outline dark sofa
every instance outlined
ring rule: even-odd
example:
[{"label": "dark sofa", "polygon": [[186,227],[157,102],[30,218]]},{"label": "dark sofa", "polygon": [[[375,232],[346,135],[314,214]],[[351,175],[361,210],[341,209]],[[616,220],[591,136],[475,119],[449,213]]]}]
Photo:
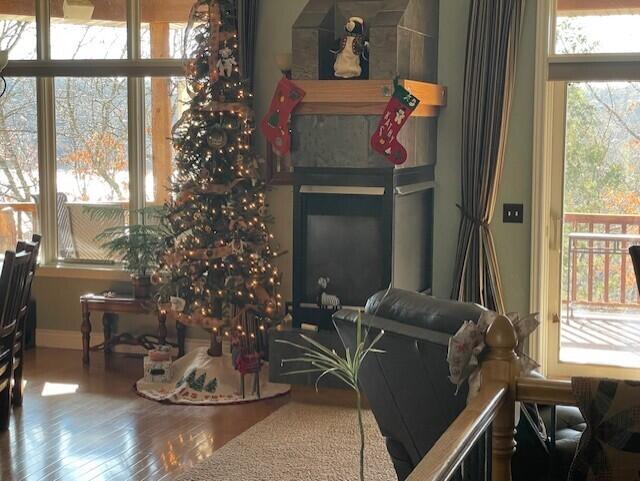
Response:
[{"label": "dark sofa", "polygon": [[[377,347],[386,352],[369,356],[362,366],[360,374],[361,387],[367,397],[386,443],[400,481],[404,480],[465,407],[467,394],[466,384],[456,395],[456,388],[448,379],[447,351],[449,339],[466,320],[477,321],[484,308],[479,305],[439,299],[414,292],[393,289],[373,295],[368,301],[362,319],[363,325],[370,329],[371,339],[382,329],[385,333]],[[514,460],[514,481],[526,481],[546,478],[555,454],[549,452],[547,440],[541,439],[530,418],[523,416],[519,425],[517,440],[519,447]],[[558,455],[566,464],[570,461],[580,434],[580,427],[572,428],[582,420],[574,408],[562,408],[558,413],[558,418],[567,421],[558,432],[558,446],[562,445],[563,454]],[[355,343],[355,324],[358,313],[351,310],[341,310],[334,315],[334,322],[347,345]],[[546,419],[547,426],[553,424],[551,410],[544,410],[542,417]],[[474,465],[481,464],[480,448],[471,457]],[[553,479],[561,479],[568,466],[561,466]]]}]

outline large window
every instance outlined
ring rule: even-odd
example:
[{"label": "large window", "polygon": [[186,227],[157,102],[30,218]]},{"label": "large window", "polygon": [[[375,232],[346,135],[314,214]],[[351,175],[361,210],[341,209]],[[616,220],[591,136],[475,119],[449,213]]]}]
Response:
[{"label": "large window", "polygon": [[[37,232],[44,236],[44,259],[46,263],[102,264],[114,262],[94,239],[108,225],[97,223],[91,212],[93,208],[107,205],[123,207],[122,217],[109,222],[120,224],[137,221],[126,210],[142,208],[146,203],[160,204],[168,199],[173,162],[171,127],[183,110],[184,92],[182,53],[184,32],[192,2],[184,0],[94,0],[90,2],[68,2],[64,0],[24,0],[17,2],[0,2],[0,48],[9,49],[10,62],[7,68],[7,91],[0,101],[0,251],[13,248],[16,241]],[[39,19],[51,28],[36,28],[36,11]]]},{"label": "large window", "polygon": [[640,364],[640,299],[628,248],[640,243],[640,5],[636,0],[554,0],[551,25],[554,29],[548,51],[549,149],[549,178],[550,194],[548,259],[548,294],[550,316],[546,319],[549,336],[547,359],[550,374],[560,376],[583,374],[635,378]]}]

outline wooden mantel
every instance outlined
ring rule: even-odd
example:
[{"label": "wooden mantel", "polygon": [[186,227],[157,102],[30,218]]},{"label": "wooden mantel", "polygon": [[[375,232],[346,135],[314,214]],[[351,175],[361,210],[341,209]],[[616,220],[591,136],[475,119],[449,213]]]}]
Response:
[{"label": "wooden mantel", "polygon": [[[305,98],[296,111],[296,115],[322,114],[345,115],[381,115],[390,99],[394,89],[392,80],[294,80],[295,84],[307,92]],[[417,117],[438,117],[440,108],[446,106],[447,89],[441,85],[409,80],[400,80],[400,84],[422,101],[412,116]]]}]

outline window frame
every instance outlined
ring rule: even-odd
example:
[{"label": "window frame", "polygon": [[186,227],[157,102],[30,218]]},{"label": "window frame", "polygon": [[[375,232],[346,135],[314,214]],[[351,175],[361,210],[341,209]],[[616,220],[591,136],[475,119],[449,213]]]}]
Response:
[{"label": "window frame", "polygon": [[[82,271],[94,271],[96,276],[101,278],[122,279],[122,267],[116,264],[112,267],[78,263],[71,265],[58,260],[58,232],[56,208],[57,181],[56,176],[55,77],[126,77],[128,85],[128,134],[129,204],[132,210],[141,209],[145,204],[146,149],[145,144],[145,77],[184,77],[183,59],[143,59],[141,55],[141,0],[126,0],[127,42],[127,59],[101,59],[51,60],[51,21],[50,0],[35,0],[37,60],[10,60],[2,75],[9,77],[35,77],[37,94],[38,163],[41,206],[39,220],[43,238],[42,261],[44,269],[39,270],[43,275],[69,277],[78,274],[82,276]],[[140,219],[130,219],[132,223]]]},{"label": "window frame", "polygon": [[[532,355],[540,362],[543,373],[551,377],[567,378],[580,372],[605,377],[622,377],[628,379],[638,379],[639,374],[633,369],[608,366],[571,364],[559,361],[559,324],[553,317],[559,314],[558,307],[561,266],[553,264],[559,260],[559,236],[562,231],[561,213],[557,212],[558,200],[564,194],[557,191],[558,180],[564,175],[564,128],[557,130],[565,123],[566,95],[567,84],[573,81],[640,81],[640,53],[582,54],[555,54],[555,24],[557,0],[541,0],[537,6],[536,54],[534,109],[532,184],[531,269],[530,312],[541,312],[540,327],[532,337],[530,348]],[[558,293],[552,293],[553,286],[557,287]]]},{"label": "window frame", "polygon": [[[538,38],[538,48],[546,53],[547,72],[549,81],[583,81],[630,80],[640,80],[640,74],[638,67],[640,60],[640,51],[636,52],[563,54],[559,54],[555,52],[556,43],[557,7],[558,0],[542,0],[542,10],[548,11],[542,19],[539,8],[539,18],[547,27],[547,35]],[[546,40],[546,44],[540,45],[541,40]],[[547,4],[548,10],[544,9]]]}]

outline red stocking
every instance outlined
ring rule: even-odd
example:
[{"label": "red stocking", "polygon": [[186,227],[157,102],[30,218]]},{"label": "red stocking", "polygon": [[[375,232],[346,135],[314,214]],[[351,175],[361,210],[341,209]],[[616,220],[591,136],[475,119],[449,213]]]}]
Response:
[{"label": "red stocking", "polygon": [[391,99],[387,105],[385,111],[375,132],[371,139],[371,146],[377,152],[386,156],[389,161],[397,165],[403,164],[407,159],[407,152],[397,139],[398,134],[417,107],[420,101],[400,85],[396,85],[394,93]]},{"label": "red stocking", "polygon": [[306,93],[292,82],[286,78],[282,78],[278,84],[268,112],[263,119],[261,123],[262,132],[273,147],[273,151],[278,155],[283,155],[289,152],[291,147],[291,141],[289,129],[289,125],[291,114],[294,109],[303,99]]}]

